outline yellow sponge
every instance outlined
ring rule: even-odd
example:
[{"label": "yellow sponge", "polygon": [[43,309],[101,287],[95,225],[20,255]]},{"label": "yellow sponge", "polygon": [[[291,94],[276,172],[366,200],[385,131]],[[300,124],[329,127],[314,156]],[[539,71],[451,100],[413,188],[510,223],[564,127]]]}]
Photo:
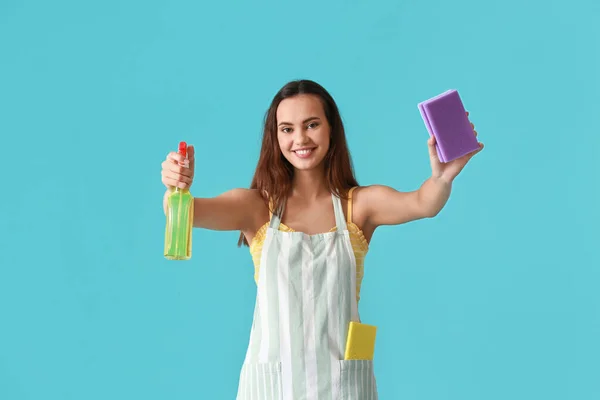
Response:
[{"label": "yellow sponge", "polygon": [[373,360],[377,327],[375,326],[364,324],[357,322],[351,321],[349,325],[348,334],[345,352],[345,360]]}]

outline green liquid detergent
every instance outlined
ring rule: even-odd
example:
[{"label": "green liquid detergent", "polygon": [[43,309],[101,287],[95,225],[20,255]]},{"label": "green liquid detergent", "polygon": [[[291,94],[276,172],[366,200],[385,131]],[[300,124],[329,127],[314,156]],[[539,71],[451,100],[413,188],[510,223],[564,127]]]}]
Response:
[{"label": "green liquid detergent", "polygon": [[[188,189],[175,188],[173,192],[168,197],[167,202],[167,206],[164,255],[168,260],[188,260],[191,258],[194,199]],[[185,142],[181,142],[179,146],[179,154],[186,156],[187,150],[187,146]]]}]

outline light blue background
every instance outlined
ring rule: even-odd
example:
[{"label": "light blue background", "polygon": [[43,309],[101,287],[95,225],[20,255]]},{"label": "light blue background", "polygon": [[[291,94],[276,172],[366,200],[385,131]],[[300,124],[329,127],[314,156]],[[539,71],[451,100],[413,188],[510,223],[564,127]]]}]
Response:
[{"label": "light blue background", "polygon": [[375,367],[382,399],[439,400],[600,399],[600,344],[598,147],[600,3],[593,1],[432,1],[260,2],[1,0],[0,5],[0,141],[3,187],[0,203],[0,400],[234,399],[250,328],[255,291],[249,250],[236,248],[237,232],[194,231],[192,262],[168,262],[162,256],[165,221],[161,206],[160,162],[183,139],[197,146],[196,196],[213,196],[234,187],[248,187],[258,157],[262,118],[274,93],[289,79],[314,78],[330,90],[341,108],[360,184],[388,184],[400,190],[415,190],[428,176],[427,135],[416,104],[452,87],[458,89],[485,146],[457,179],[448,205],[437,218],[377,230],[367,260],[360,309],[364,320],[379,326]]}]

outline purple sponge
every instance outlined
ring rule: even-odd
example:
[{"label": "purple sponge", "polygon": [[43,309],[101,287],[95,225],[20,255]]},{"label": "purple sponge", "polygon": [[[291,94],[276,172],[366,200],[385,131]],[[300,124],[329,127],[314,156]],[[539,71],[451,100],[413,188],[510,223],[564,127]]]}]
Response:
[{"label": "purple sponge", "polygon": [[419,103],[418,107],[427,129],[430,135],[435,137],[436,141],[436,148],[439,160],[444,163],[447,163],[479,149],[479,144],[469,120],[459,94],[456,90],[449,90],[441,94],[428,100]]}]

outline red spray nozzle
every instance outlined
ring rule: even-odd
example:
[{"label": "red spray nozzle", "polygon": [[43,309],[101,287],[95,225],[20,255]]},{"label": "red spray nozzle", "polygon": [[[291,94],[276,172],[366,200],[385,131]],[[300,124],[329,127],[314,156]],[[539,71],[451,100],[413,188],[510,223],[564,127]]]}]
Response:
[{"label": "red spray nozzle", "polygon": [[182,141],[179,144],[178,152],[185,157],[187,154],[187,143]]}]

